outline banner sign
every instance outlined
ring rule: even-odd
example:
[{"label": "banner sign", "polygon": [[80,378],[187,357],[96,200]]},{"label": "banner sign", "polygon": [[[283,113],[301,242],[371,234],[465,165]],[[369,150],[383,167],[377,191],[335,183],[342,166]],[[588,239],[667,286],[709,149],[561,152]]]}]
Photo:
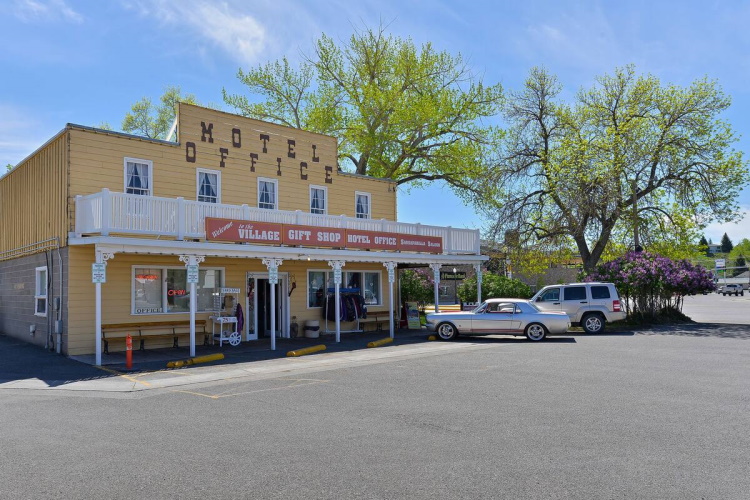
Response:
[{"label": "banner sign", "polygon": [[435,253],[442,253],[442,238],[438,237],[407,235],[398,235],[398,246],[399,250],[404,251]]},{"label": "banner sign", "polygon": [[283,244],[292,246],[296,245],[307,246],[343,247],[346,236],[346,230],[335,228],[323,228],[311,226],[289,225],[279,225],[282,229],[282,240]]},{"label": "banner sign", "polygon": [[346,248],[370,249],[394,251],[398,251],[398,235],[393,233],[382,233],[370,231],[346,229]]},{"label": "banner sign", "polygon": [[404,235],[393,233],[358,230],[248,221],[206,217],[205,221],[206,239],[210,241],[217,241],[280,245],[359,249],[434,253],[439,254],[443,252],[442,238],[430,236]]}]

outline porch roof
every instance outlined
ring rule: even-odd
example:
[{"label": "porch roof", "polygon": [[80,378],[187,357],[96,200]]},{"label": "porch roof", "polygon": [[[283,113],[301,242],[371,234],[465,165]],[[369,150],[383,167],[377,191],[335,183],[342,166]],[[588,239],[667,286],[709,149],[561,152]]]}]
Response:
[{"label": "porch roof", "polygon": [[71,233],[68,240],[70,246],[95,245],[95,250],[107,253],[125,253],[163,255],[199,255],[209,257],[242,258],[260,259],[269,258],[303,261],[307,260],[324,261],[342,260],[348,262],[372,262],[376,263],[393,262],[407,264],[439,264],[443,265],[466,264],[479,264],[488,260],[489,256],[477,255],[455,255],[359,250],[340,250],[324,248],[311,248],[301,247],[222,243],[148,239],[128,237],[108,236],[96,236],[78,237]]}]

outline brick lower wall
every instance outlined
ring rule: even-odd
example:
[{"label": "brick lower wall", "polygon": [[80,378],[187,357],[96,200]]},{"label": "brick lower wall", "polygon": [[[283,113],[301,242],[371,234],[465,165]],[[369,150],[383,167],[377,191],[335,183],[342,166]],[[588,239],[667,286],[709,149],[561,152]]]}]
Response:
[{"label": "brick lower wall", "polygon": [[[50,251],[0,262],[0,333],[10,337],[41,346],[48,344],[48,333],[54,333],[54,322],[57,318],[57,313],[54,309],[54,297],[61,297],[60,276],[60,256],[63,264],[63,291],[67,285],[67,248],[62,248],[59,257],[57,251]],[[47,316],[35,316],[35,269],[47,265],[49,280]],[[63,293],[62,302],[63,333],[65,331],[65,318],[67,314],[67,300]],[[53,334],[49,347],[53,349],[55,339]],[[29,333],[32,326],[36,329],[34,333]],[[65,347],[63,338],[63,352]]]}]

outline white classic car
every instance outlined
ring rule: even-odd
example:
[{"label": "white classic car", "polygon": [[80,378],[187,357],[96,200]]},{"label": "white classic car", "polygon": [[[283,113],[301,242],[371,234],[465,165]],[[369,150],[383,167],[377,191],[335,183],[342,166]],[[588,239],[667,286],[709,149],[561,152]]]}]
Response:
[{"label": "white classic car", "polygon": [[498,298],[487,300],[471,311],[427,314],[426,318],[428,330],[436,332],[440,340],[453,340],[460,334],[480,335],[499,334],[524,335],[531,341],[541,341],[548,335],[565,334],[570,327],[570,319],[566,313],[562,312],[541,311],[532,302],[522,299],[513,299]]}]

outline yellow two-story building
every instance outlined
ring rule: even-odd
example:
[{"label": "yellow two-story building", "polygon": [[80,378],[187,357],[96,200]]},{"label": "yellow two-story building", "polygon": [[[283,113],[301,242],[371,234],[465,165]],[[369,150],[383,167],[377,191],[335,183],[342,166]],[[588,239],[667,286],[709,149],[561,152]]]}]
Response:
[{"label": "yellow two-story building", "polygon": [[[305,326],[330,335],[363,330],[367,314],[386,313],[392,336],[399,268],[430,265],[438,278],[441,266],[473,264],[479,273],[481,262],[479,231],[397,222],[396,182],[341,172],[337,166],[337,139],[187,104],[180,104],[170,140],[157,140],[70,124],[0,180],[0,332],[70,355],[95,353],[99,365],[109,329],[172,329],[181,322],[192,353],[204,339],[199,323],[211,333],[236,332],[231,342],[269,337],[273,349],[277,338],[301,335]],[[167,335],[148,342],[153,347],[174,345]],[[120,342],[112,350],[124,349]]]}]

